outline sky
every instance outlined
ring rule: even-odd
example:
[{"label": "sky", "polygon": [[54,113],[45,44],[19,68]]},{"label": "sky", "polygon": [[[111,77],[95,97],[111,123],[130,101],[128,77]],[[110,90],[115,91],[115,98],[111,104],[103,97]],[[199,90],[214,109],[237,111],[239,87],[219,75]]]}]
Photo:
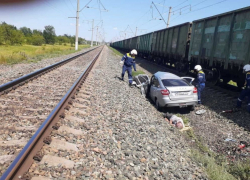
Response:
[{"label": "sky", "polygon": [[[91,40],[92,34],[92,24],[94,19],[93,40],[99,39],[99,40],[103,39],[107,42],[120,40],[131,37],[155,31],[161,29],[166,28],[166,23],[168,19],[169,7],[172,7],[170,19],[169,27],[207,17],[245,7],[250,6],[250,0],[171,0],[154,0],[154,5],[152,4],[152,0],[79,0],[79,8],[81,11],[79,14],[79,36],[88,40]],[[31,29],[37,29],[43,31],[45,26],[52,25],[55,29],[56,35],[62,35],[66,34],[71,35],[75,35],[76,31],[76,22],[77,0],[26,0],[21,3],[19,2],[23,0],[0,0],[0,22],[5,22],[15,26],[18,28],[26,26]]]}]

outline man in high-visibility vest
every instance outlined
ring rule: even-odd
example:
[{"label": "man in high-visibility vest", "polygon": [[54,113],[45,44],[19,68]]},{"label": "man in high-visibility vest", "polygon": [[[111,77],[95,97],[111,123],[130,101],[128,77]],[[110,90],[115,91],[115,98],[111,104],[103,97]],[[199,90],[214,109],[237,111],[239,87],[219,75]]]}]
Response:
[{"label": "man in high-visibility vest", "polygon": [[245,86],[245,87],[242,91],[237,101],[237,106],[235,107],[240,108],[241,108],[242,101],[243,101],[246,96],[248,96],[248,102],[247,109],[250,114],[250,65],[248,64],[243,67],[243,72],[246,73]]},{"label": "man in high-visibility vest", "polygon": [[124,76],[126,71],[128,72],[129,85],[132,86],[133,79],[132,76],[132,65],[134,69],[134,71],[136,71],[135,58],[136,54],[137,56],[137,51],[135,49],[133,50],[129,53],[127,53],[122,57],[121,62],[122,63],[124,63],[122,69],[122,73],[121,77],[123,81],[124,80]]},{"label": "man in high-visibility vest", "polygon": [[205,86],[206,79],[205,78],[205,74],[202,70],[202,67],[200,65],[196,65],[194,68],[194,69],[197,73],[197,78],[195,80],[196,85],[198,94],[198,104],[201,104],[201,92],[204,90]]}]

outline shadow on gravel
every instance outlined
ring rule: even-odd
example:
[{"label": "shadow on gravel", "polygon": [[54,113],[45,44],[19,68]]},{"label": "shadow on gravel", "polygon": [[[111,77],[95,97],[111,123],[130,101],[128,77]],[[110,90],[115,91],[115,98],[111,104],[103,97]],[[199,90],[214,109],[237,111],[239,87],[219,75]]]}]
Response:
[{"label": "shadow on gravel", "polygon": [[[166,112],[173,114],[189,114],[190,112],[189,108],[182,108],[176,107],[172,107],[170,108],[162,108],[161,110],[157,110],[161,113],[168,113]],[[145,100],[150,102],[152,106],[154,106],[155,109],[157,109],[154,102],[149,98],[145,98]]]},{"label": "shadow on gravel", "polygon": [[[229,123],[234,123],[243,128],[245,129],[243,130],[250,132],[250,113],[247,112],[246,106],[247,106],[246,102],[244,102],[240,111],[228,113],[223,113],[222,111],[228,110],[232,110],[236,105],[237,99],[231,100],[233,99],[226,99],[222,102],[220,102],[215,99],[217,97],[210,97],[210,98],[203,95],[204,96],[203,99],[204,99],[203,104],[209,109],[217,113],[217,116],[218,120],[223,119],[221,118],[226,118],[230,120]],[[222,97],[218,97],[218,100],[222,99]],[[206,93],[206,92],[207,91],[203,92]]]}]

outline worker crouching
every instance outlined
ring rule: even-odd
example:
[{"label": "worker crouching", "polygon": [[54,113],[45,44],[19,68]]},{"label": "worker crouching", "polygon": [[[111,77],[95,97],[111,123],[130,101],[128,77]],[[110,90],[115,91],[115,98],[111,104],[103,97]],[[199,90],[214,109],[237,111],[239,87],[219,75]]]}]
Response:
[{"label": "worker crouching", "polygon": [[135,49],[133,50],[129,53],[127,53],[122,57],[121,62],[122,63],[124,63],[122,69],[122,73],[121,77],[123,81],[124,79],[124,77],[126,70],[128,74],[129,84],[131,87],[132,85],[133,80],[132,75],[132,65],[134,69],[134,71],[136,71],[135,58],[136,54],[137,56],[137,51]]},{"label": "worker crouching", "polygon": [[245,65],[243,68],[243,72],[246,73],[245,86],[245,87],[242,91],[237,101],[237,108],[241,108],[242,102],[247,95],[248,97],[248,102],[247,109],[250,114],[250,65]]}]

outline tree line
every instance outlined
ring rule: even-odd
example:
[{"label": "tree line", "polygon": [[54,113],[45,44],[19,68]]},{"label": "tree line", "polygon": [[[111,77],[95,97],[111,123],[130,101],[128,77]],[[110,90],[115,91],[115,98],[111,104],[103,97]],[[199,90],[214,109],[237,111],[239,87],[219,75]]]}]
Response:
[{"label": "tree line", "polygon": [[[70,43],[72,46],[75,42],[75,36],[73,36],[65,34],[62,36],[56,36],[55,29],[52,25],[45,26],[43,31],[35,29],[33,30],[27,27],[16,28],[14,25],[7,24],[6,22],[2,22],[0,25],[0,45],[17,45],[28,44],[33,45],[40,46],[43,44],[53,44],[57,43],[61,45],[62,44]],[[87,41],[79,36],[78,40],[78,44],[83,44]]]}]

